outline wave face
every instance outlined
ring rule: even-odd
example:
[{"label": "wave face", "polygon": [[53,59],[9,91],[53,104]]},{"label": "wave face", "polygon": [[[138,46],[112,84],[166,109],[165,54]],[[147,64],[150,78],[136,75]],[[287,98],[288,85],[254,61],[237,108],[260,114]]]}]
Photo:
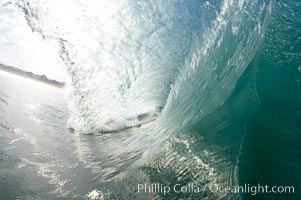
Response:
[{"label": "wave face", "polygon": [[[70,122],[72,127],[79,132],[91,132],[105,130],[113,130],[132,126],[159,118],[159,126],[167,130],[182,128],[202,118],[223,104],[234,88],[236,83],[251,61],[259,48],[265,29],[265,21],[269,8],[269,1],[234,0],[214,1],[159,1],[147,2],[123,0],[118,2],[104,1],[72,1],[22,0],[16,2],[23,10],[32,29],[39,32],[47,38],[54,38],[60,41],[61,49],[61,56],[64,60],[71,78],[70,83],[70,107],[72,112]],[[138,115],[150,116],[150,119],[145,119],[141,122]]]},{"label": "wave face", "polygon": [[[44,36],[58,41],[61,49],[60,54],[65,63],[70,76],[68,85],[70,113],[70,125],[78,133],[108,133],[96,138],[79,134],[77,147],[81,161],[95,172],[103,183],[109,183],[115,177],[122,179],[116,186],[139,182],[141,178],[151,183],[185,184],[194,182],[204,186],[210,183],[228,185],[240,183],[276,185],[295,185],[300,188],[300,132],[300,118],[301,48],[300,33],[301,5],[299,0],[282,1],[264,0],[216,0],[206,1],[184,0],[157,0],[148,2],[136,0],[102,1],[85,0],[15,0],[15,4],[21,8],[31,28]],[[239,199],[241,195],[226,196],[210,193],[192,197],[185,193],[180,198]],[[133,196],[125,191],[117,192],[113,190],[107,194],[113,199],[127,199],[123,195]],[[169,199],[176,199],[178,194],[170,194]],[[137,170],[130,174],[123,173],[128,170]],[[246,194],[246,199],[252,199],[253,196]],[[258,197],[265,200],[265,193]]]}]

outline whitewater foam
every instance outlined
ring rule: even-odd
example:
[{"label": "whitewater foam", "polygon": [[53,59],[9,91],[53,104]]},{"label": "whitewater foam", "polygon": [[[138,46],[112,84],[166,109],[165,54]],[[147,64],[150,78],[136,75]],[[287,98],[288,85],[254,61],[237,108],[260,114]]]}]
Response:
[{"label": "whitewater foam", "polygon": [[[221,2],[196,2],[192,1],[184,2],[163,1],[151,2],[140,2],[123,0],[118,2],[102,1],[72,1],[22,0],[15,3],[23,10],[31,28],[39,32],[45,37],[57,39],[61,47],[61,57],[65,62],[70,76],[69,89],[70,125],[79,132],[108,131],[121,130],[128,127],[134,127],[149,121],[156,119],[156,127],[169,132],[182,128],[201,119],[222,105],[233,90],[237,82],[255,55],[261,43],[264,32],[264,25],[269,1],[234,0],[225,0]],[[153,113],[149,119],[138,120],[142,113],[152,113],[159,107],[163,108],[161,115]],[[63,8],[68,6],[68,12]]]}]

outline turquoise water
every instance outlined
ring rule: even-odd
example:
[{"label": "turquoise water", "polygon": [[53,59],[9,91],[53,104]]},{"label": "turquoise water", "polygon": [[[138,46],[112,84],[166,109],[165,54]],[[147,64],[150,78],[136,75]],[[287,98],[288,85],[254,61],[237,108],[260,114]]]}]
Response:
[{"label": "turquoise water", "polygon": [[[301,3],[297,1],[253,1],[249,0],[235,1],[228,0],[220,1],[89,1],[12,1],[20,8],[32,29],[46,38],[56,40],[61,46],[60,56],[64,61],[70,77],[66,92],[41,86],[2,74],[0,78],[1,141],[1,194],[7,199],[103,199],[300,199],[301,169],[301,122]],[[296,192],[279,194],[266,193],[256,194],[248,193],[224,194],[207,190],[211,185],[222,186],[245,185],[294,186]],[[177,184],[183,187],[192,183],[206,190],[199,192],[171,192],[167,194],[160,192],[138,192],[138,184],[160,184],[171,187]],[[38,87],[33,91],[30,87]]]},{"label": "turquoise water", "polygon": [[293,197],[288,197],[284,195],[263,195],[258,197],[264,198],[279,199],[300,199],[300,171],[301,167],[300,162],[300,106],[300,82],[301,78],[300,67],[301,62],[300,57],[301,44],[300,29],[301,25],[300,20],[301,14],[298,8],[301,4],[296,1],[285,2],[276,2],[274,8],[275,11],[269,26],[264,44],[258,55],[255,66],[256,70],[256,87],[258,95],[260,99],[260,108],[256,114],[250,118],[246,125],[247,132],[242,153],[241,163],[238,165],[240,169],[240,180],[253,183],[262,182],[271,185],[286,185],[291,184],[296,186],[298,193]]}]

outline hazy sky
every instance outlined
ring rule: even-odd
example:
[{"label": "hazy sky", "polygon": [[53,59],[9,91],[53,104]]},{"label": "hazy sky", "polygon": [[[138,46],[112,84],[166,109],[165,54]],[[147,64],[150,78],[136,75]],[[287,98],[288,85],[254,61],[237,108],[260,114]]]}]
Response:
[{"label": "hazy sky", "polygon": [[19,68],[38,74],[44,74],[50,78],[55,79],[62,81],[66,79],[66,74],[63,62],[60,58],[58,53],[59,51],[59,47],[57,41],[44,39],[37,33],[32,32],[30,28],[27,24],[26,20],[21,12],[18,8],[13,5],[8,5],[6,6],[0,7],[0,63],[13,66]]}]

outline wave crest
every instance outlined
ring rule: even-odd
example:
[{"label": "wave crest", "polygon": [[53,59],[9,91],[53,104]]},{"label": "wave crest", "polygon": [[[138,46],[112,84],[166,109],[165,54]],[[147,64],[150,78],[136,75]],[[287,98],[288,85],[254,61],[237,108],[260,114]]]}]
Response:
[{"label": "wave crest", "polygon": [[[57,39],[61,46],[61,57],[65,61],[70,77],[69,87],[71,116],[70,123],[78,132],[92,132],[96,130],[115,130],[139,125],[141,121],[137,120],[142,113],[155,113],[159,126],[171,131],[184,127],[202,118],[223,104],[232,91],[236,83],[255,55],[263,37],[265,28],[265,21],[268,15],[269,1],[234,0],[196,2],[192,1],[164,1],[146,2],[122,0],[117,2],[105,1],[72,1],[22,0],[17,2],[18,6],[23,10],[32,29],[39,32],[45,37]],[[161,114],[156,113],[157,108],[164,108]]]}]

